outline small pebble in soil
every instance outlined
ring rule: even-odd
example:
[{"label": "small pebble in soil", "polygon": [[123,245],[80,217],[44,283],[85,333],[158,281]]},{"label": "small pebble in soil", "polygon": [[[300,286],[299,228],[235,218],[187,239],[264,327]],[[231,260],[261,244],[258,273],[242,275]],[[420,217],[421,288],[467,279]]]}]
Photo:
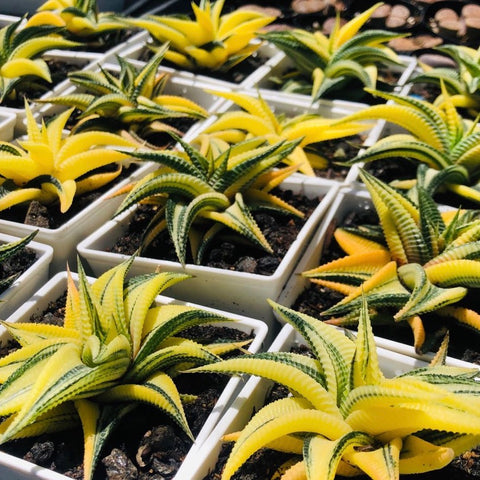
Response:
[{"label": "small pebble in soil", "polygon": [[48,467],[51,461],[55,451],[55,447],[53,442],[49,441],[39,442],[34,443],[32,447],[25,457],[26,460],[42,466]]},{"label": "small pebble in soil", "polygon": [[133,463],[123,451],[115,448],[108,456],[103,458],[102,461],[105,467],[108,480],[137,480],[138,476],[138,472]]}]

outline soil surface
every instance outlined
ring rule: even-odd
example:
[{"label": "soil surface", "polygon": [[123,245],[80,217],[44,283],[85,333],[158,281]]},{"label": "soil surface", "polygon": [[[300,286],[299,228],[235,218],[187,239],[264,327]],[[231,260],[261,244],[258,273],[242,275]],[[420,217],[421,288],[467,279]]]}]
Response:
[{"label": "soil surface", "polygon": [[[192,445],[192,441],[162,412],[148,405],[141,405],[122,420],[104,449],[93,480],[169,480],[173,478]],[[7,443],[1,447],[3,451],[66,475],[72,479],[83,480],[83,435],[80,427],[74,430],[52,434],[45,434],[31,439],[17,440]],[[193,401],[184,403],[185,414],[194,436],[198,434],[229,379],[227,376],[212,374],[186,374],[175,377],[175,382],[180,393],[197,396]],[[182,337],[193,339],[201,343],[208,343],[224,339],[231,341],[245,340],[252,337],[236,329],[205,325],[193,327],[182,332]],[[51,303],[43,313],[32,318],[33,322],[62,325],[65,311],[66,294]],[[4,355],[17,347],[11,342],[0,350],[0,354]]]},{"label": "soil surface", "polygon": [[[290,191],[279,191],[275,193],[304,213],[306,218],[300,219],[295,217],[266,212],[258,212],[253,215],[257,223],[273,249],[274,253],[270,254],[246,242],[238,235],[229,231],[224,235],[220,235],[214,240],[206,255],[204,265],[217,268],[267,275],[273,274],[296,237],[307,219],[320,202],[318,198],[309,199],[299,195],[295,195]],[[114,246],[108,251],[131,255],[139,248],[143,233],[153,215],[154,207],[147,205],[140,205],[136,211],[124,236],[116,240]],[[177,261],[174,247],[167,232],[163,232],[142,254],[142,256],[158,259]],[[186,262],[191,263],[191,257]]]},{"label": "soil surface", "polygon": [[0,289],[0,294],[4,292],[12,283],[36,261],[37,255],[35,251],[27,247],[11,257],[0,263],[0,280],[3,281],[10,277],[11,279],[9,284]]},{"label": "soil surface", "polygon": [[363,133],[338,139],[323,141],[316,144],[311,144],[308,149],[311,149],[329,161],[327,169],[315,169],[315,176],[322,178],[344,181],[349,172],[351,167],[340,165],[334,162],[345,162],[350,160],[357,155],[366,137]]}]

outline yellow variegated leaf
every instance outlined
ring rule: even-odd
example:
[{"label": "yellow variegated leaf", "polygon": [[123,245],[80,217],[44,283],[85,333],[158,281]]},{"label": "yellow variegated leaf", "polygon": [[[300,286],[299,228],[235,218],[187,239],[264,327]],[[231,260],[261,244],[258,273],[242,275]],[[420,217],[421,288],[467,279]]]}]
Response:
[{"label": "yellow variegated leaf", "polygon": [[358,254],[361,252],[380,252],[378,251],[388,252],[386,247],[374,241],[367,239],[366,238],[348,231],[341,228],[336,228],[334,234],[334,238],[343,250],[349,255]]},{"label": "yellow variegated leaf", "polygon": [[382,4],[382,2],[379,2],[374,5],[360,14],[356,16],[353,20],[351,20],[344,25],[336,32],[332,36],[333,38],[332,49],[335,50],[337,49],[347,41],[354,37],[363,26],[370,18],[376,9],[378,9]]},{"label": "yellow variegated leaf", "polygon": [[66,23],[56,12],[48,11],[39,11],[32,16],[27,22],[24,27],[29,27],[43,25],[53,25],[59,27],[65,27]]},{"label": "yellow variegated leaf", "polygon": [[16,322],[14,323],[0,322],[15,339],[23,346],[31,345],[43,340],[48,340],[56,338],[76,343],[80,340],[79,332],[72,328],[67,328],[59,326],[39,323],[28,323]]},{"label": "yellow variegated leaf", "polygon": [[455,455],[454,451],[450,448],[437,446],[411,434],[404,441],[400,455],[399,470],[401,474],[406,474],[421,473],[441,469],[452,461]]},{"label": "yellow variegated leaf", "polygon": [[[138,352],[141,341],[145,334],[153,328],[146,325],[145,321],[147,317],[147,313],[150,308],[156,296],[169,287],[190,277],[189,275],[177,273],[164,272],[156,274],[151,278],[134,284],[128,288],[124,301],[124,307],[129,324],[130,334],[132,341],[134,357]],[[162,316],[167,312],[162,306]]]},{"label": "yellow variegated leaf", "polygon": [[42,78],[47,81],[51,82],[50,72],[47,64],[43,60],[39,59],[19,58],[12,59],[2,65],[0,69],[0,75],[1,75],[7,78],[14,78],[29,75],[33,75]]},{"label": "yellow variegated leaf", "polygon": [[129,384],[119,385],[111,388],[100,396],[100,401],[141,401],[154,405],[163,410],[182,428],[189,437],[193,439],[193,436],[188,426],[183,409],[179,393],[173,381],[167,374],[161,372],[156,374],[146,381],[143,385]]},{"label": "yellow variegated leaf", "polygon": [[373,439],[360,432],[350,432],[337,439],[329,440],[321,436],[313,436],[306,439],[304,450],[304,461],[308,479],[317,479],[334,480],[342,457],[347,449],[357,447],[361,447],[370,446]]},{"label": "yellow variegated leaf", "polygon": [[348,425],[336,417],[317,410],[308,409],[308,401],[291,398],[286,398],[272,403],[260,410],[243,430],[230,455],[222,475],[222,480],[229,480],[234,473],[246,460],[253,452],[276,439],[294,432],[307,432],[318,433],[328,438],[337,438],[351,431]]},{"label": "yellow variegated leaf", "polygon": [[399,463],[400,451],[402,447],[402,440],[399,438],[395,438],[385,445],[372,451],[354,451],[349,454],[347,458],[356,465],[370,477],[374,480],[397,480],[399,477]]}]

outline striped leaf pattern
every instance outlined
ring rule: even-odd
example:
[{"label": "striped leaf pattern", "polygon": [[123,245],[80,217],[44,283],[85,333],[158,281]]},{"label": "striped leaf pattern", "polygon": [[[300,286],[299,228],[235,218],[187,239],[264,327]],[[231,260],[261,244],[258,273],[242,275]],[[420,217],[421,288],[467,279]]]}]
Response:
[{"label": "striped leaf pattern", "polygon": [[175,246],[175,250],[180,263],[185,264],[189,256],[188,245],[194,262],[200,263],[208,245],[215,236],[225,227],[241,235],[259,248],[270,252],[271,248],[257,224],[252,213],[253,210],[276,210],[288,215],[303,216],[301,212],[268,192],[295,170],[287,167],[276,172],[272,170],[297,148],[299,141],[280,141],[271,145],[259,137],[250,138],[218,152],[204,151],[188,144],[174,134],[184,151],[137,150],[131,153],[135,157],[156,162],[163,165],[155,172],[141,179],[132,189],[117,210],[117,215],[141,201],[162,202],[164,208],[160,209],[145,231],[142,243],[147,246],[158,234],[166,229]]},{"label": "striped leaf pattern", "polygon": [[379,324],[388,316],[392,323],[406,321],[412,329],[415,347],[420,353],[425,345],[430,345],[430,339],[425,337],[423,319],[426,314],[435,313],[442,317],[450,317],[467,326],[479,330],[479,315],[465,304],[467,293],[473,288],[478,288],[480,276],[479,250],[480,222],[477,210],[462,210],[441,212],[432,197],[437,175],[456,176],[458,172],[445,170],[432,176],[426,166],[419,168],[417,185],[406,195],[393,187],[382,182],[362,169],[360,175],[370,193],[380,220],[381,231],[365,224],[359,227],[338,228],[334,235],[346,256],[302,273],[311,281],[345,295],[344,299],[321,313],[326,316],[334,316],[327,321],[336,325],[349,325],[354,324],[364,295]]},{"label": "striped leaf pattern", "polygon": [[103,445],[116,424],[140,403],[148,403],[166,412],[192,438],[183,409],[181,397],[173,380],[179,369],[218,361],[221,354],[243,347],[244,341],[210,346],[177,337],[186,327],[229,320],[219,314],[181,305],[155,305],[154,298],[166,288],[189,277],[182,274],[165,272],[126,279],[133,258],[106,272],[91,284],[87,280],[83,267],[79,267],[78,286],[69,276],[64,326],[24,323],[3,323],[10,334],[19,341],[21,347],[0,360],[0,439],[2,443],[15,439],[57,430],[71,426],[79,417],[84,431],[85,443],[84,466],[86,480],[91,479]]},{"label": "striped leaf pattern", "polygon": [[401,63],[394,51],[387,47],[386,43],[395,38],[403,36],[382,30],[367,30],[359,32],[360,28],[366,23],[381,3],[377,3],[341,27],[334,28],[329,37],[318,31],[313,33],[300,29],[280,31],[271,31],[261,34],[260,38],[267,40],[275,45],[285,53],[293,62],[297,70],[292,74],[289,70],[288,75],[290,86],[296,81],[299,85],[292,89],[301,93],[309,92],[315,101],[344,83],[356,77],[364,86],[375,88],[376,82],[378,65],[397,65]]},{"label": "striped leaf pattern", "polygon": [[[428,184],[431,194],[446,189],[475,202],[480,202],[480,197],[475,190],[480,179],[480,170],[478,166],[478,154],[480,150],[480,134],[477,121],[464,120],[457,109],[455,96],[451,96],[446,85],[441,81],[442,92],[440,100],[432,104],[412,97],[372,90],[373,94],[391,101],[391,104],[372,106],[339,120],[339,123],[378,119],[385,119],[403,128],[409,133],[393,134],[379,140],[347,163],[351,165],[360,162],[370,162],[393,157],[415,159],[421,166],[426,165],[428,169],[423,169],[423,180],[427,174],[432,180]],[[419,184],[421,179],[417,176],[416,183]],[[413,194],[409,191],[409,195],[416,195],[415,187]],[[410,189],[411,185],[407,184],[405,188]],[[423,186],[427,185],[424,181]]]},{"label": "striped leaf pattern", "polygon": [[[270,302],[276,313],[293,326],[311,348],[313,358],[290,352],[270,352],[241,357],[195,368],[191,372],[216,372],[236,375],[242,373],[257,375],[280,383],[288,387],[292,395],[268,404],[256,412],[242,431],[227,435],[223,440],[235,442],[221,476],[221,480],[229,480],[248,458],[259,449],[265,447],[297,455],[281,467],[274,478],[301,480],[334,479],[338,475],[365,475],[375,480],[398,480],[400,474],[420,473],[442,468],[457,455],[471,448],[480,441],[480,420],[478,409],[480,389],[476,380],[478,370],[446,366],[439,364],[417,369],[393,378],[385,378],[380,368],[365,296],[361,303],[358,336],[349,336],[309,316]],[[304,456],[301,463],[294,462],[300,453]]]}]

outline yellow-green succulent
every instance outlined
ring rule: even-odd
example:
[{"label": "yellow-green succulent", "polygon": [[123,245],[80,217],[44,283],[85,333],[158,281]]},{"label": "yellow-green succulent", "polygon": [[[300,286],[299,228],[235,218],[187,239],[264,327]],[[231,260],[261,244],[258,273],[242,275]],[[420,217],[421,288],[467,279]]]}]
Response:
[{"label": "yellow-green succulent", "polygon": [[[25,102],[27,125],[27,138],[16,143],[0,141],[0,211],[15,205],[33,200],[49,205],[58,200],[61,212],[66,212],[70,207],[76,195],[97,189],[113,180],[121,173],[122,163],[129,158],[128,154],[117,151],[115,148],[134,147],[138,144],[113,133],[94,131],[75,134],[69,133],[65,135],[65,125],[74,109],[67,110],[48,123],[38,126],[27,102]],[[98,169],[108,165],[116,166],[114,171],[99,171]]]},{"label": "yellow-green succulent", "polygon": [[235,442],[220,479],[229,480],[248,458],[259,449],[265,447],[292,454],[293,459],[303,455],[284,473],[273,477],[283,480],[333,480],[337,476],[366,476],[374,480],[398,480],[400,474],[421,473],[441,469],[456,456],[480,444],[480,386],[475,378],[479,370],[441,365],[445,352],[435,358],[431,364],[388,379],[381,371],[365,301],[363,299],[359,314],[359,327],[356,339],[315,319],[270,301],[276,313],[298,331],[312,351],[312,358],[292,352],[270,352],[235,358],[196,368],[190,371],[257,375],[286,386],[292,395],[266,405],[257,412],[240,433],[228,434],[224,440]]},{"label": "yellow-green succulent", "polygon": [[239,143],[222,152],[202,152],[172,134],[185,151],[160,151],[136,149],[132,155],[143,160],[154,161],[162,165],[157,171],[146,176],[136,184],[117,210],[117,215],[138,203],[147,201],[156,205],[157,210],[143,236],[142,248],[147,247],[160,232],[167,231],[174,244],[177,257],[182,264],[186,263],[188,242],[194,263],[201,263],[204,254],[212,239],[226,227],[247,239],[258,247],[269,252],[273,251],[251,213],[255,209],[277,210],[283,214],[303,217],[300,211],[270,192],[294,171],[294,166],[277,170],[273,169],[298,146],[298,141],[282,141],[269,146],[263,137],[254,137]]},{"label": "yellow-green succulent", "polygon": [[21,92],[28,95],[34,89],[35,85],[42,81],[51,83],[51,76],[48,64],[39,56],[47,50],[73,47],[78,44],[62,38],[59,34],[62,29],[56,26],[21,26],[23,18],[0,29],[0,105],[7,99],[17,98]]},{"label": "yellow-green succulent", "polygon": [[327,94],[344,87],[350,82],[355,79],[365,86],[375,88],[378,77],[378,65],[402,65],[396,53],[384,43],[404,35],[382,30],[371,30],[359,31],[369,19],[375,10],[381,6],[381,1],[340,27],[339,16],[336,25],[332,32],[328,37],[319,31],[311,32],[300,29],[273,31],[262,33],[259,37],[272,43],[282,50],[293,62],[297,71],[293,72],[288,72],[280,78],[283,90],[301,93],[310,94],[315,100]]},{"label": "yellow-green succulent", "polygon": [[194,71],[204,69],[225,71],[242,61],[258,49],[261,43],[250,43],[256,37],[256,33],[275,19],[257,11],[246,9],[236,10],[227,14],[221,15],[225,0],[217,0],[213,3],[209,0],[200,0],[199,4],[191,2],[194,18],[179,16],[161,16],[149,15],[136,19],[126,19],[129,24],[147,30],[156,42],[161,44],[168,42],[170,47],[164,58],[180,67]]},{"label": "yellow-green succulent", "polygon": [[[439,317],[451,318],[476,331],[480,332],[480,314],[465,302],[467,293],[480,287],[480,212],[475,210],[458,210],[440,211],[420,179],[413,197],[408,197],[362,170],[361,177],[369,191],[381,225],[364,225],[357,227],[337,228],[334,235],[338,243],[348,255],[302,273],[313,282],[341,293],[345,298],[322,313],[336,317],[330,323],[346,325],[355,323],[363,295],[367,298],[369,306],[380,320],[385,313],[396,322],[408,322],[414,335],[414,344],[417,351],[422,352],[425,346],[431,344],[432,338],[428,338],[424,326],[424,316],[433,313]],[[420,172],[427,170],[421,167]]]},{"label": "yellow-green succulent", "polygon": [[167,122],[175,118],[203,119],[207,117],[207,112],[199,105],[185,97],[162,94],[170,76],[164,72],[158,72],[158,68],[168,48],[164,47],[158,51],[150,61],[140,68],[120,57],[117,58],[120,68],[118,74],[102,68],[98,71],[76,71],[68,75],[71,82],[81,88],[82,92],[46,98],[45,103],[58,104],[76,108],[82,111],[78,123],[74,128],[75,132],[90,130],[127,131],[142,138],[148,138],[155,133],[172,130],[181,133]]},{"label": "yellow-green succulent", "polygon": [[[437,105],[408,96],[372,91],[372,93],[392,102],[388,104],[372,106],[343,118],[338,122],[384,119],[405,129],[408,133],[393,134],[381,139],[347,163],[352,164],[360,162],[366,163],[388,158],[413,159],[429,167],[428,179],[433,192],[450,192],[477,203],[480,202],[480,164],[479,160],[480,144],[480,130],[477,120],[473,121],[462,118],[455,106],[453,98],[442,83],[442,101]],[[415,185],[415,179],[404,181],[396,181],[392,184],[399,188],[408,189]]]},{"label": "yellow-green succulent", "polygon": [[328,160],[321,155],[321,144],[314,145],[324,141],[341,138],[359,133],[371,127],[366,123],[348,123],[332,125],[334,120],[312,113],[299,115],[291,117],[281,114],[277,116],[260,94],[256,98],[247,94],[236,92],[224,92],[212,90],[211,93],[232,101],[242,109],[227,112],[223,114],[214,122],[204,129],[194,142],[200,144],[206,142],[206,148],[213,148],[220,151],[228,149],[231,145],[249,138],[262,136],[271,144],[284,140],[291,141],[300,140],[299,145],[284,159],[284,163],[297,166],[299,172],[313,176],[315,168],[323,170],[329,166]]},{"label": "yellow-green succulent", "polygon": [[97,0],[47,0],[37,8],[37,10],[27,22],[27,26],[52,25],[59,27],[63,27],[65,35],[81,43],[86,43],[97,42],[108,33],[128,28],[126,24],[112,12],[98,12]]},{"label": "yellow-green succulent", "polygon": [[[451,58],[456,63],[455,67],[433,67],[420,62],[423,72],[413,77],[410,81],[413,83],[426,83],[441,87],[441,83],[443,82],[448,93],[451,97],[451,100],[456,107],[465,109],[475,118],[480,112],[480,47],[476,49],[460,45],[453,45],[449,44],[434,48],[435,50]],[[440,94],[437,98],[434,103],[438,105],[442,103],[444,95]]]},{"label": "yellow-green succulent", "polygon": [[35,323],[1,323],[21,347],[0,359],[0,444],[18,438],[33,437],[46,432],[70,428],[80,420],[83,429],[85,446],[83,467],[85,480],[91,480],[103,445],[117,423],[140,404],[146,403],[164,411],[188,436],[192,437],[185,415],[181,398],[173,379],[187,365],[200,365],[221,359],[218,355],[242,347],[246,342],[204,345],[181,337],[183,331],[192,326],[230,320],[221,315],[195,307],[172,304],[156,304],[155,299],[163,290],[187,278],[184,274],[165,272],[125,278],[133,260],[133,258],[107,271],[90,285],[80,263],[78,287],[69,275],[64,325],[60,326]]}]

